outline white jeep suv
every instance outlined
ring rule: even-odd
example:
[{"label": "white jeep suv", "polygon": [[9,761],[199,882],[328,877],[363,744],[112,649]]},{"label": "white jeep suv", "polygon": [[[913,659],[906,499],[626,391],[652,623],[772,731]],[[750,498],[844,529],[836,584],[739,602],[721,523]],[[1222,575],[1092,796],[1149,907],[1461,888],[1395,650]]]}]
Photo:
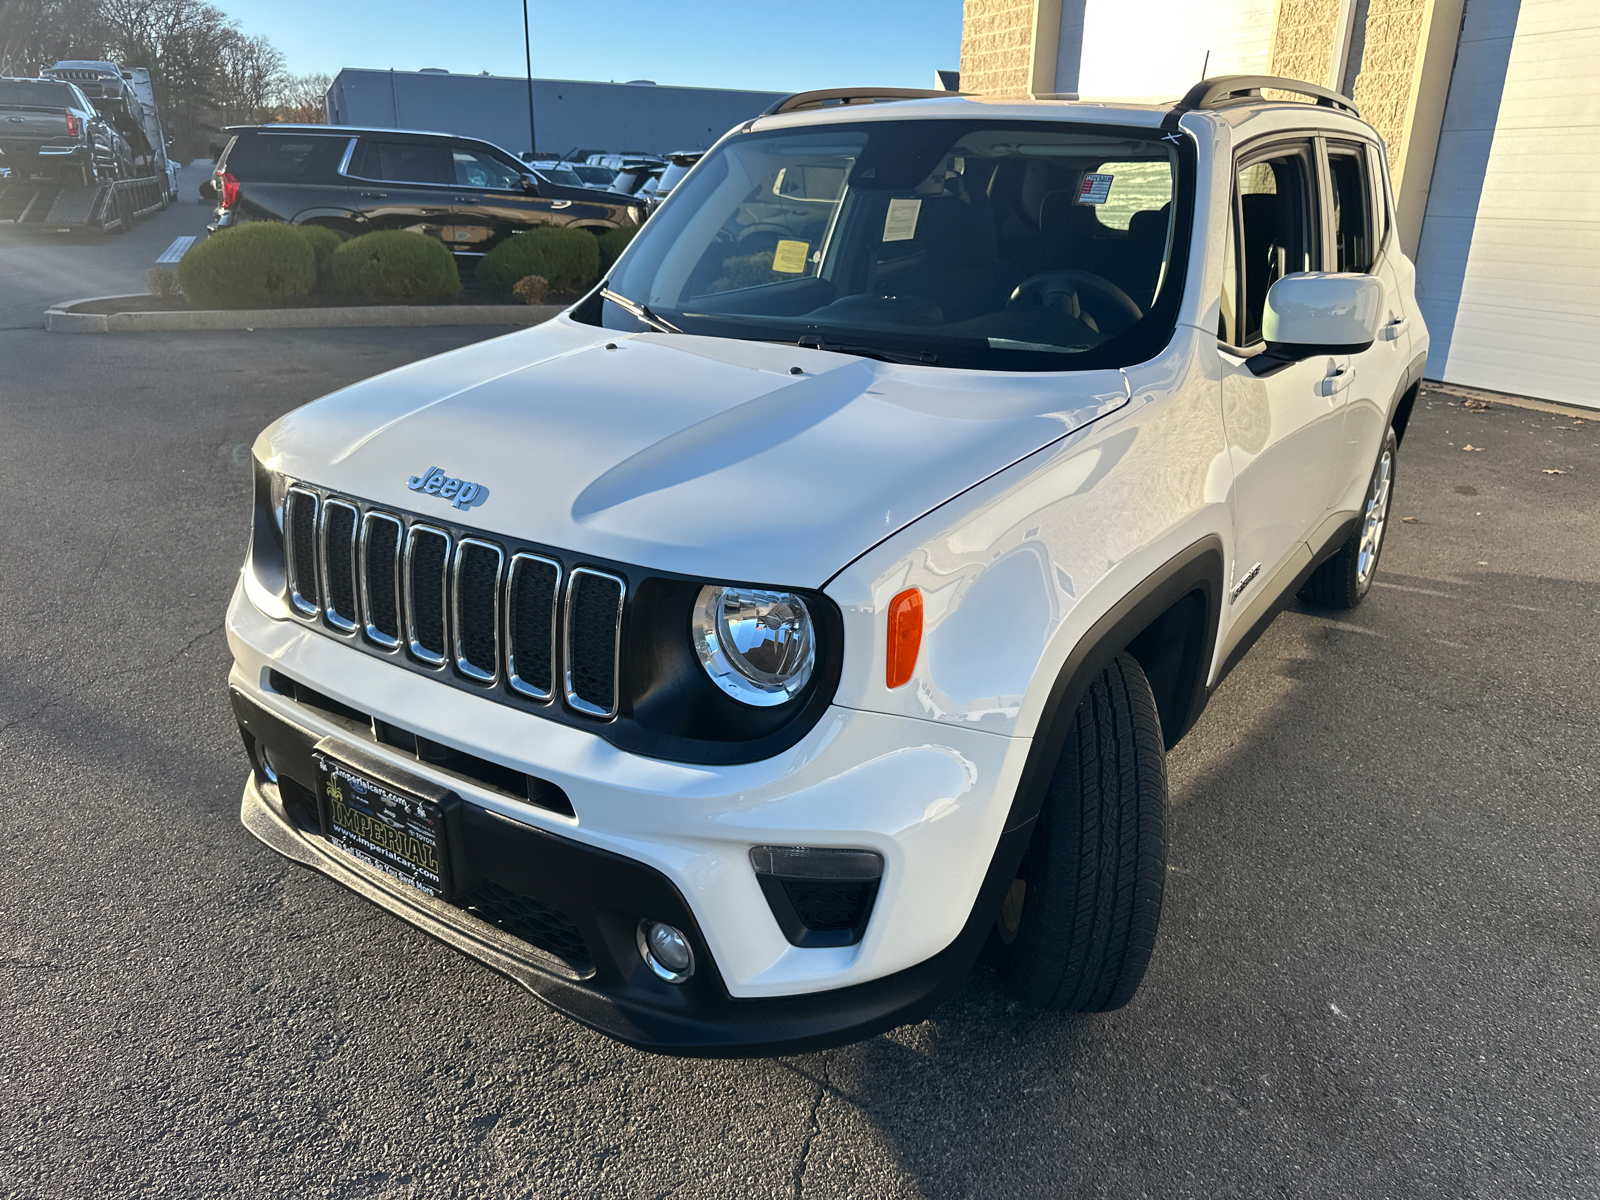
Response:
[{"label": "white jeep suv", "polygon": [[1166,867],[1165,752],[1189,730],[1219,682],[1288,600],[1350,607],[1370,588],[1384,533],[1396,460],[1427,353],[1380,140],[1343,97],[1296,81],[1237,77],[1203,82],[1175,106],[999,101],[883,91],[802,93],[729,134],[691,171],[593,293],[553,321],[366,380],[280,418],[256,441],[253,543],[227,618],[233,704],[252,763],[241,816],[260,839],[509,976],[575,1019],[642,1048],[689,1054],[775,1054],[857,1039],[927,1014],[983,953],[1024,1002],[1081,1011],[1120,1007],[1139,985],[1155,941]]}]

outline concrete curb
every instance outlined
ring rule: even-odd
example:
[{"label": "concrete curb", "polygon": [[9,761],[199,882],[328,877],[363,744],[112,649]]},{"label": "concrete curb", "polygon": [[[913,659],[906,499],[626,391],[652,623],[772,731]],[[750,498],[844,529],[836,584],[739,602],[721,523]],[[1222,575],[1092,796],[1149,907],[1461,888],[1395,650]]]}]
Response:
[{"label": "concrete curb", "polygon": [[537,325],[559,314],[565,305],[497,305],[375,306],[246,310],[211,310],[160,312],[86,313],[72,311],[78,306],[103,300],[132,299],[133,294],[84,298],[55,305],[45,312],[45,329],[60,333],[120,333],[236,330],[508,325],[525,326]]}]

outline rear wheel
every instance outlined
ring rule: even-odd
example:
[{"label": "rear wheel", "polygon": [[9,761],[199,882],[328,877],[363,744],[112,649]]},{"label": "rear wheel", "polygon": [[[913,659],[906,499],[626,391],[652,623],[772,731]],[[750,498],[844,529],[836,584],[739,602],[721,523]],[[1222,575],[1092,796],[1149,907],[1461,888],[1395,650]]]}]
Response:
[{"label": "rear wheel", "polygon": [[1301,589],[1300,596],[1308,602],[1321,607],[1349,609],[1360,603],[1371,588],[1383,546],[1395,473],[1398,439],[1392,428],[1387,431],[1370,480],[1360,522],[1339,551],[1319,566]]},{"label": "rear wheel", "polygon": [[992,943],[993,961],[1010,991],[1026,1003],[1065,1011],[1110,1011],[1128,1003],[1144,976],[1155,942],[1166,876],[1167,785],[1162,734],[1152,690],[1137,660],[1122,653],[1094,683],[1079,708],[1057,764],[1030,847],[1003,906]]}]

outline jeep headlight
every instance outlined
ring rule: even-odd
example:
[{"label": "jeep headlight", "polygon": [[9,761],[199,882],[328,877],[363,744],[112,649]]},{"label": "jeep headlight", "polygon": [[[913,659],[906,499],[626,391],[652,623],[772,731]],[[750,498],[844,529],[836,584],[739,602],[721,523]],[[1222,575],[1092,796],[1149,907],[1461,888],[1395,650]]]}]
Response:
[{"label": "jeep headlight", "polygon": [[712,585],[701,588],[692,615],[692,639],[697,656],[712,681],[725,693],[748,706],[769,707],[788,702],[806,686],[816,662],[813,618],[805,602],[794,593]]}]

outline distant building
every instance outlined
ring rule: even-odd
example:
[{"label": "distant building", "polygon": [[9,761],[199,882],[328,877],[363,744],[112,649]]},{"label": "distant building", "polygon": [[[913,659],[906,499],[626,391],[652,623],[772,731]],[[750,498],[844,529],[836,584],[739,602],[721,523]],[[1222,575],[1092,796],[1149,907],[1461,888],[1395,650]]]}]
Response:
[{"label": "distant building", "polygon": [[537,147],[530,147],[527,82],[523,77],[454,74],[439,70],[403,71],[345,68],[338,73],[326,95],[327,118],[331,124],[436,131],[480,138],[518,154],[531,149],[554,156],[576,148],[663,153],[706,149],[729,129],[758,115],[785,94],[657,85],[649,81],[617,83],[533,79]]}]

